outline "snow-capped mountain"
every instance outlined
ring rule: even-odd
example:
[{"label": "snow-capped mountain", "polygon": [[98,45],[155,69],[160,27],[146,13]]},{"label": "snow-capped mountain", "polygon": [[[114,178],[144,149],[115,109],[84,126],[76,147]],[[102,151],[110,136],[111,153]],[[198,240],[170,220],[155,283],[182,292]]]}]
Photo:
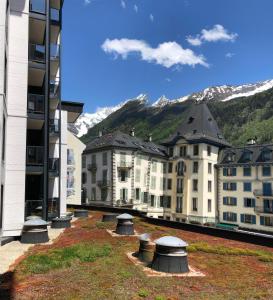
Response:
[{"label": "snow-capped mountain", "polygon": [[111,114],[118,110],[130,101],[139,101],[145,103],[147,102],[147,95],[143,94],[140,94],[140,95],[133,99],[129,99],[123,102],[122,102],[115,106],[107,107],[98,107],[94,113],[83,113],[78,119],[75,124],[75,128],[77,132],[77,136],[80,137],[86,134],[87,133],[89,128],[91,128],[106,118]]},{"label": "snow-capped mountain", "polygon": [[[166,106],[166,105],[170,105],[183,102],[187,100],[193,100],[197,102],[202,101],[227,101],[235,98],[244,97],[248,97],[267,90],[273,87],[273,80],[268,80],[252,84],[238,85],[240,86],[224,85],[220,86],[210,87],[198,92],[175,99],[169,99],[164,95],[162,96],[150,106],[154,108],[162,108]],[[126,100],[115,106],[110,107],[98,108],[95,113],[85,113],[80,116],[75,125],[78,132],[78,136],[80,137],[88,132],[88,129],[91,128],[103,120],[111,114],[121,108],[126,104],[131,101],[139,101],[143,104],[148,104],[148,98],[146,94],[141,94],[135,98]]]}]

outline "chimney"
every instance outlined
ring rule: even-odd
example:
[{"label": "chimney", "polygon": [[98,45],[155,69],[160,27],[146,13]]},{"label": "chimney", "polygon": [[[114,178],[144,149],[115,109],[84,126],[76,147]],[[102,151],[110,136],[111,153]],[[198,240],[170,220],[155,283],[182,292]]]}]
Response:
[{"label": "chimney", "polygon": [[102,130],[99,130],[99,132],[98,136],[101,137],[103,136],[103,134]]},{"label": "chimney", "polygon": [[134,137],[135,135],[134,129],[133,127],[130,131],[130,136]]},{"label": "chimney", "polygon": [[257,137],[252,138],[247,140],[247,145],[255,145],[256,143]]}]

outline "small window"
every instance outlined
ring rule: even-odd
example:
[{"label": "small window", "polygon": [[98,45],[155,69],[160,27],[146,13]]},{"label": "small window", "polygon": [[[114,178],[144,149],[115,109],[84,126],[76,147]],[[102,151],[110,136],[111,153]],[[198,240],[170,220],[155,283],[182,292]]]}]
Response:
[{"label": "small window", "polygon": [[255,207],[255,201],[256,203],[255,198],[244,198],[244,207],[246,207],[250,208]]},{"label": "small window", "polygon": [[106,166],[107,164],[107,152],[104,152],[103,155],[103,165]]},{"label": "small window", "polygon": [[168,179],[167,184],[168,191],[169,190],[173,189],[172,188],[172,179]]},{"label": "small window", "polygon": [[198,181],[199,180],[195,179],[193,181],[193,191],[198,191]]},{"label": "small window", "polygon": [[173,163],[169,163],[168,166],[168,173],[172,173],[173,169]]},{"label": "small window", "polygon": [[155,207],[155,196],[154,195],[150,195],[150,205],[151,207]]},{"label": "small window", "polygon": [[173,157],[174,151],[173,147],[172,147],[170,148],[169,149],[169,156],[172,157]]},{"label": "small window", "polygon": [[208,173],[211,174],[212,174],[212,163],[208,163]]},{"label": "small window", "polygon": [[199,154],[199,145],[194,145],[193,148],[193,154],[194,156],[198,156]]},{"label": "small window", "polygon": [[251,182],[244,182],[244,191],[249,192],[253,191],[252,190],[252,187]]},{"label": "small window", "polygon": [[83,172],[82,175],[82,184],[85,184],[87,180],[87,176],[85,172]]},{"label": "small window", "polygon": [[208,212],[211,212],[212,210],[212,200],[210,199],[208,199]]},{"label": "small window", "polygon": [[211,192],[212,190],[212,181],[209,180],[208,183],[208,192]]},{"label": "small window", "polygon": [[262,175],[265,176],[271,176],[271,167],[269,166],[263,166],[262,169]]},{"label": "small window", "polygon": [[185,157],[187,154],[187,147],[185,146],[181,146],[180,149],[180,157]]},{"label": "small window", "polygon": [[192,198],[192,209],[193,211],[197,211],[198,210],[197,207],[197,198]]},{"label": "small window", "polygon": [[140,188],[136,188],[135,193],[136,200],[140,200],[140,192],[141,194]]},{"label": "small window", "polygon": [[207,156],[211,156],[211,146],[207,146]]},{"label": "small window", "polygon": [[193,164],[193,173],[198,173],[198,161],[194,161]]},{"label": "small window", "polygon": [[243,175],[246,176],[251,176],[251,167],[244,167],[243,170]]},{"label": "small window", "polygon": [[125,182],[127,178],[127,171],[125,170],[121,170],[119,171],[120,173],[120,180],[121,182]]},{"label": "small window", "polygon": [[241,223],[254,224],[256,224],[256,217],[255,215],[245,214],[241,214]]}]

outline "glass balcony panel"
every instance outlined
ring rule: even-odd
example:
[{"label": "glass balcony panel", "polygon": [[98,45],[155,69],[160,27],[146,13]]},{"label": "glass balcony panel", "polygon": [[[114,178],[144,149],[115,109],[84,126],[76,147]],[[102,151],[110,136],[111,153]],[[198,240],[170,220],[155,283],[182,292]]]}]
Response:
[{"label": "glass balcony panel", "polygon": [[42,146],[27,146],[27,151],[26,164],[29,165],[43,165],[44,157],[43,158],[44,150]]},{"label": "glass balcony panel", "polygon": [[51,80],[50,83],[50,98],[57,98],[59,95],[59,81],[57,81]]},{"label": "glass balcony panel", "polygon": [[45,97],[43,95],[35,94],[28,94],[28,112],[30,113],[34,113],[43,114],[44,112],[44,101]]},{"label": "glass balcony panel", "polygon": [[60,55],[60,45],[56,44],[51,44],[50,49],[50,53],[52,61],[53,60],[59,59]]},{"label": "glass balcony panel", "polygon": [[53,8],[51,8],[51,20],[56,22],[60,22],[60,10]]},{"label": "glass balcony panel", "polygon": [[44,63],[45,61],[45,46],[41,45],[34,44],[30,44],[29,47],[29,59],[33,61],[42,62]]},{"label": "glass balcony panel", "polygon": [[34,12],[36,13],[45,14],[46,12],[46,1],[44,0],[30,0],[29,8],[30,12]]}]

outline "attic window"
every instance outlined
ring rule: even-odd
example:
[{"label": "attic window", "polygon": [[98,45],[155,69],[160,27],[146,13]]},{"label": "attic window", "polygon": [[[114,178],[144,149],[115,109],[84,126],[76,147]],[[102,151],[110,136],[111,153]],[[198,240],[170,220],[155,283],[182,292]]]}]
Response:
[{"label": "attic window", "polygon": [[251,152],[247,150],[243,152],[241,160],[244,162],[248,162],[251,161],[252,157],[252,152]]},{"label": "attic window", "polygon": [[230,152],[229,154],[228,152],[224,160],[224,161],[229,162],[233,162],[235,160],[235,156],[234,153]]},{"label": "attic window", "polygon": [[261,155],[262,161],[270,161],[272,157],[271,150],[267,149],[263,149]]},{"label": "attic window", "polygon": [[188,120],[188,124],[191,124],[194,120],[193,116],[192,118],[191,116]]}]

